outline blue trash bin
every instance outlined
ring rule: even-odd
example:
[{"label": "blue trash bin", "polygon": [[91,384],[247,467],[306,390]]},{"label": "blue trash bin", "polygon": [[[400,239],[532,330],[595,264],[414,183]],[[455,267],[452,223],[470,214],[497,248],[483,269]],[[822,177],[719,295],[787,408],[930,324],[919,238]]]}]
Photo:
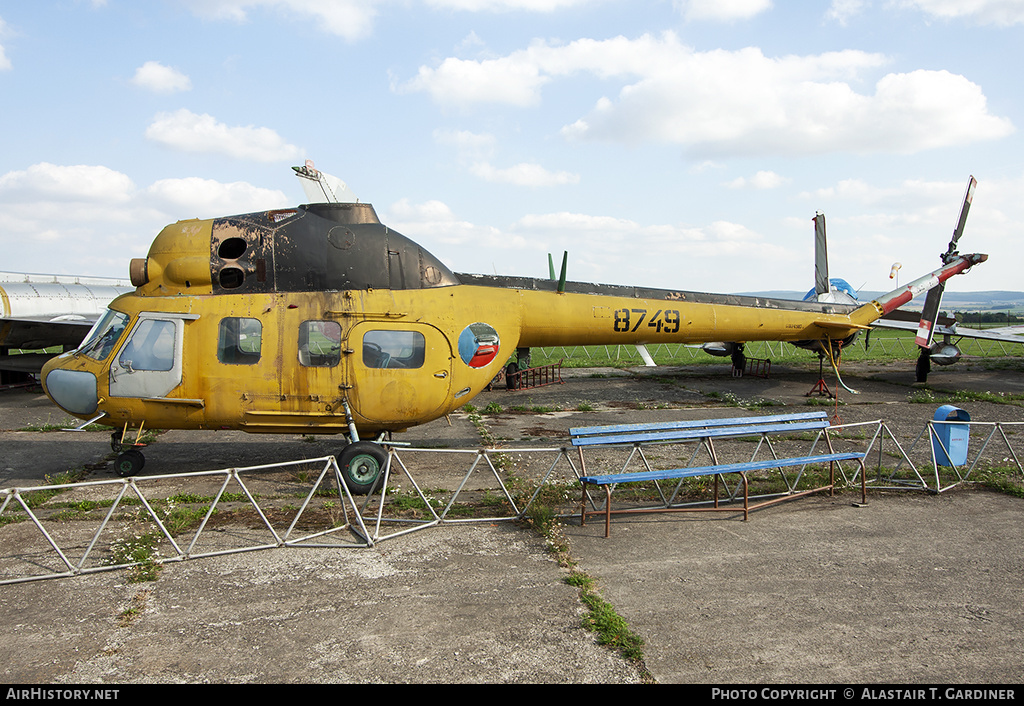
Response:
[{"label": "blue trash bin", "polygon": [[935,436],[932,440],[933,450],[938,466],[960,466],[966,462],[968,452],[969,434],[969,424],[959,424],[946,422],[970,422],[970,416],[967,412],[952,405],[944,405],[938,408],[933,418],[937,422],[945,422],[938,424],[934,424]]}]

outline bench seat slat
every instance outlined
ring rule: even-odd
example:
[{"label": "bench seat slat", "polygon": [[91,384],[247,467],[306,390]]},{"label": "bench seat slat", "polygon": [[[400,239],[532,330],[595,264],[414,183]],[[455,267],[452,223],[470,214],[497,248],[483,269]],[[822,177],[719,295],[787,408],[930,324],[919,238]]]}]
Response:
[{"label": "bench seat slat", "polygon": [[633,424],[626,424],[571,428],[570,435],[574,437],[585,436],[610,435],[624,433],[635,433],[649,431],[668,431],[680,429],[699,428],[705,428],[770,423],[804,421],[827,418],[827,413],[823,411],[748,417],[738,417],[715,419],[687,420]]},{"label": "bench seat slat", "polygon": [[842,452],[801,457],[697,467],[592,476],[580,477],[581,484],[606,485],[617,483],[661,480],[727,473],[753,471],[830,462],[835,461],[864,459],[865,454],[861,452]]},{"label": "bench seat slat", "polygon": [[600,436],[574,437],[571,441],[573,446],[615,445],[690,440],[705,438],[723,438],[775,433],[787,433],[825,429],[830,426],[827,420],[789,423],[748,424],[743,426],[716,428],[698,428],[670,431]]}]

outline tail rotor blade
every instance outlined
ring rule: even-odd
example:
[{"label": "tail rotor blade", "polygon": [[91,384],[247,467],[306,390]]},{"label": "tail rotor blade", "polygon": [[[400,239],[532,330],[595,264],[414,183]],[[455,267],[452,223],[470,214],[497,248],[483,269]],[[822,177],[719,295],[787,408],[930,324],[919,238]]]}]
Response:
[{"label": "tail rotor blade", "polygon": [[946,254],[943,257],[944,262],[948,262],[956,252],[957,244],[963,233],[966,221],[977,184],[975,177],[971,176],[967,187],[957,225],[955,229]]},{"label": "tail rotor blade", "polygon": [[935,323],[937,319],[945,284],[943,281],[929,291],[924,306],[922,310],[922,314],[915,339],[915,343],[920,347],[927,348],[931,346]]}]

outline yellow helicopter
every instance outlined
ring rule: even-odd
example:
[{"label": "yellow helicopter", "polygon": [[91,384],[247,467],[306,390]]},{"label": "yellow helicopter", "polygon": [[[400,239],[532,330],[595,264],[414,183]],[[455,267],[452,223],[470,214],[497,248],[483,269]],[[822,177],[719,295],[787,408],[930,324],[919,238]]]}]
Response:
[{"label": "yellow helicopter", "polygon": [[387,457],[381,443],[386,435],[445,416],[484,390],[517,348],[570,345],[785,341],[818,346],[847,338],[895,308],[987,258],[982,254],[957,255],[937,270],[865,305],[782,300],[573,282],[556,280],[457,274],[415,242],[382,224],[369,203],[328,202],[205,220],[183,220],[161,230],[145,258],[130,261],[132,292],[115,298],[78,349],[50,360],[42,370],[41,380],[50,399],[71,415],[115,427],[111,445],[120,452],[114,469],[121,477],[139,473],[146,459],[129,437],[144,426],[167,429],[239,429],[247,432],[345,435],[347,443],[337,456],[343,476],[353,493],[370,492]]}]

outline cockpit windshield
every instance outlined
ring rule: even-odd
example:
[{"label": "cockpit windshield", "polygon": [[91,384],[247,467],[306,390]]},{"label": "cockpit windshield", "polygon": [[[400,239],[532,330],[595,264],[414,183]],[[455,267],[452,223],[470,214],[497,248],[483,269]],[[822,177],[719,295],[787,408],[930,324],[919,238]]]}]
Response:
[{"label": "cockpit windshield", "polygon": [[127,325],[129,318],[126,314],[109,309],[104,315],[94,326],[76,353],[85,355],[98,361],[104,361],[120,338]]}]

